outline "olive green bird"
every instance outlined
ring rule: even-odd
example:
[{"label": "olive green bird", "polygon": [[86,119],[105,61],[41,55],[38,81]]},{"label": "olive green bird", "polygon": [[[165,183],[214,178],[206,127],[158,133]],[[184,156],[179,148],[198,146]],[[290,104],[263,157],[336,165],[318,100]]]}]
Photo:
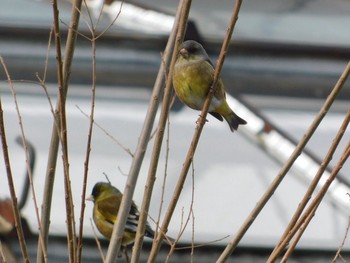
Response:
[{"label": "olive green bird", "polygon": [[[214,72],[214,67],[202,45],[195,41],[191,40],[187,40],[181,44],[175,65],[173,76],[173,84],[176,94],[182,102],[191,108],[197,110],[202,110],[205,101],[210,88],[213,82]],[[223,81],[220,79],[214,95],[210,104],[208,112],[220,121],[226,120],[230,127],[231,131],[237,130],[239,125],[245,125],[247,122],[232,111],[227,102],[224,87]]]},{"label": "olive green bird", "polygon": [[[96,226],[99,231],[102,235],[108,239],[110,239],[113,231],[113,225],[117,222],[118,218],[118,212],[121,202],[122,198],[122,194],[118,189],[114,187],[109,183],[99,182],[94,185],[91,195],[86,199],[94,202],[93,215],[93,219]],[[128,245],[134,243],[135,238],[138,225],[139,217],[139,212],[136,205],[133,201],[132,203],[125,227],[121,244],[124,248]],[[146,222],[145,231],[145,236],[150,238],[154,238],[154,232],[148,222]],[[167,237],[167,239],[173,241],[172,238]]]}]

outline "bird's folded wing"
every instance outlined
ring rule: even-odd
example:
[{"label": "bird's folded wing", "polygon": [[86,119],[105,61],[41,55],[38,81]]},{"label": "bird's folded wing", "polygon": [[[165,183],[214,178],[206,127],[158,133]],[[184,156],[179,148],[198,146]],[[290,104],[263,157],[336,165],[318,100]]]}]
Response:
[{"label": "bird's folded wing", "polygon": [[110,221],[115,222],[118,212],[120,205],[121,199],[119,196],[115,195],[113,195],[98,201],[98,203],[96,204],[98,207],[99,212],[107,219]]},{"label": "bird's folded wing", "polygon": [[130,230],[128,231],[136,232],[137,230],[137,229],[139,218],[140,215],[136,205],[133,202],[132,205],[130,209],[129,215],[128,215],[126,224],[125,229]]}]

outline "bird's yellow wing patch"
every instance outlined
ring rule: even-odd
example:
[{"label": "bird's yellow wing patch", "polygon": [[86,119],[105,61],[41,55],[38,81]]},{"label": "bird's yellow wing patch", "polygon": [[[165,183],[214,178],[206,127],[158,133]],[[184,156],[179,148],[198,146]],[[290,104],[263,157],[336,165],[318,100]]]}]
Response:
[{"label": "bird's yellow wing patch", "polygon": [[115,222],[118,212],[121,200],[122,199],[115,195],[111,195],[113,196],[110,196],[98,201],[95,205],[96,205],[98,210],[100,214],[108,220],[114,222]]}]

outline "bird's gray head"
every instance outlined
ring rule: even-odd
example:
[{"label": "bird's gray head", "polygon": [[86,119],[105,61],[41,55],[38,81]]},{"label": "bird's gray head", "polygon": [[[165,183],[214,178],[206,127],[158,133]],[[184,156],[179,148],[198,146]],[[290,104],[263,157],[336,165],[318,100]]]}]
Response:
[{"label": "bird's gray head", "polygon": [[179,54],[186,60],[195,58],[198,59],[203,59],[207,60],[209,58],[205,50],[201,44],[193,40],[186,40],[188,41],[184,41],[180,46]]}]

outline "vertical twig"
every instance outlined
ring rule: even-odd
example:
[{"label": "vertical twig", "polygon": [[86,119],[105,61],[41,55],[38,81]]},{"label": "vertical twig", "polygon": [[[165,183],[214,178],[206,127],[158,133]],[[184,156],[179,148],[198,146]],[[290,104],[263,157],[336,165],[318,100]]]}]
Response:
[{"label": "vertical twig", "polygon": [[76,242],[74,210],[69,172],[68,144],[67,132],[66,111],[66,93],[63,87],[64,83],[63,72],[63,63],[61,49],[61,42],[59,22],[59,11],[58,7],[57,0],[53,0],[53,5],[54,27],[54,36],[56,47],[57,73],[58,81],[59,103],[60,131],[64,175],[65,200],[66,206],[67,239],[68,243],[69,257],[70,262],[75,262]]},{"label": "vertical twig", "polygon": [[[20,112],[19,106],[17,100],[17,95],[10,76],[6,66],[1,57],[1,63],[5,71],[8,83],[9,83],[12,94],[14,101],[18,118],[19,120],[19,124],[21,132],[21,137],[19,137],[19,140],[23,147],[24,148],[26,160],[27,176],[26,180],[28,180],[32,195],[33,195],[33,200],[35,213],[38,225],[39,230],[39,232],[42,227],[40,220],[39,212],[36,195],[34,187],[30,161],[28,150],[28,144],[25,138],[25,134],[23,126],[22,118]],[[43,249],[44,245],[44,241],[41,235],[39,233],[39,244]],[[46,263],[47,261],[47,254],[43,252],[44,259]],[[28,193],[27,190],[23,197],[26,198]],[[19,204],[19,210],[21,207],[21,201]]]},{"label": "vertical twig", "polygon": [[190,206],[192,218],[192,236],[191,253],[191,258],[190,262],[192,263],[194,262],[194,258],[195,242],[195,222],[194,207],[193,209],[194,203],[195,185],[195,178],[194,169],[194,165],[192,162],[192,187],[191,206]]},{"label": "vertical twig", "polygon": [[[40,78],[42,83],[45,83],[46,81],[47,74],[48,70],[49,56],[51,48],[51,44],[53,32],[53,26],[52,24],[51,29],[49,35],[48,44],[46,53],[44,66],[44,70],[42,78]],[[38,76],[38,73],[37,74]]]},{"label": "vertical twig", "polygon": [[61,135],[61,142],[62,154],[64,173],[64,181],[65,191],[66,207],[68,230],[68,243],[70,247],[70,253],[72,262],[76,262],[76,235],[75,224],[74,207],[72,191],[70,178],[69,167],[68,146],[66,110],[66,94],[64,87],[63,89],[64,80],[63,78],[62,85],[63,86],[59,85],[60,108],[60,117],[61,131],[60,129]]},{"label": "vertical twig", "polygon": [[105,256],[104,256],[102,248],[99,240],[98,237],[96,230],[95,230],[93,222],[91,218],[90,219],[90,223],[93,231],[94,237],[95,240],[100,254],[102,261],[103,262],[105,262]]},{"label": "vertical twig", "polygon": [[123,230],[125,223],[126,217],[131,205],[131,200],[139,171],[147,145],[149,139],[155,116],[159,103],[159,98],[161,94],[161,89],[164,82],[164,76],[163,76],[165,69],[160,69],[152,96],[149,109],[146,116],[146,120],[144,124],[138,146],[130,170],[127,184],[125,188],[122,203],[120,210],[118,214],[118,224],[115,225],[111,242],[108,250],[107,257],[107,262],[111,261],[115,258],[118,253]]},{"label": "vertical twig", "polygon": [[[24,262],[29,263],[29,258],[26,244],[22,226],[20,213],[18,207],[17,196],[15,190],[12,173],[10,161],[6,136],[5,129],[3,112],[1,98],[0,96],[0,134],[2,146],[4,160],[7,176],[12,203],[12,209],[14,216],[15,221],[15,225],[17,233]],[[2,57],[0,57],[0,61],[8,77],[7,67],[6,68]]]},{"label": "vertical twig", "polygon": [[[195,218],[194,211],[195,191],[195,175],[194,171],[195,171],[194,167],[194,163],[192,162],[191,176],[192,180],[192,185],[191,198],[188,215],[186,219],[182,221],[179,233],[171,247],[166,258],[166,262],[170,262],[170,256],[172,255],[176,248],[175,246],[177,242],[180,238],[186,229],[191,219],[192,223],[191,227],[192,233],[192,243],[190,247],[189,247],[191,251],[190,254],[190,262],[194,262],[194,256],[195,242],[194,244],[195,236]],[[183,213],[183,218],[184,216],[184,211]]]},{"label": "vertical twig", "polygon": [[[155,176],[157,169],[160,152],[167,118],[168,118],[169,108],[171,100],[172,86],[172,76],[177,55],[179,47],[183,40],[186,29],[188,17],[191,5],[192,0],[184,0],[179,2],[179,6],[177,12],[177,20],[173,28],[173,33],[175,36],[175,43],[173,47],[171,54],[169,48],[169,58],[171,55],[171,60],[168,61],[169,67],[169,73],[166,77],[165,92],[163,98],[163,102],[155,140],[151,160],[145,192],[142,207],[143,207],[142,216],[146,217],[149,207],[151,197],[155,180]],[[156,238],[153,243],[151,254],[155,258],[158,251],[157,247],[155,251],[154,246],[156,241],[160,242],[166,232],[163,232],[161,228],[159,232],[157,226],[157,233]],[[144,225],[142,221],[142,225],[139,225],[138,233],[143,235],[144,231]],[[168,45],[173,45],[170,43],[171,38],[169,38]],[[137,242],[142,242],[142,239],[138,239]]]},{"label": "vertical twig", "polygon": [[[140,210],[140,215],[138,227],[134,245],[131,259],[131,263],[138,263],[142,246],[143,237],[145,230],[145,225],[147,218],[155,177],[163,136],[169,109],[171,93],[172,89],[169,83],[164,92],[161,114],[157,130],[157,136],[155,140],[151,158],[151,161],[144,193],[142,204]],[[158,107],[159,101],[162,91],[163,86],[166,80],[170,82],[169,78],[166,77],[167,70],[172,60],[171,59],[174,52],[175,39],[177,34],[183,4],[183,0],[179,3],[172,31],[169,37],[162,59],[163,63],[161,63],[153,90],[153,93],[151,98],[150,107]],[[157,226],[156,233],[159,231]]]},{"label": "vertical twig", "polygon": [[93,59],[92,62],[92,94],[91,103],[90,120],[87,143],[86,148],[86,154],[84,164],[84,170],[83,181],[81,201],[80,226],[79,224],[78,248],[77,253],[77,262],[81,262],[82,244],[83,235],[84,217],[85,206],[86,188],[88,175],[90,155],[91,151],[91,146],[92,136],[94,121],[95,97],[96,91],[96,41],[94,37],[95,33],[95,30],[93,30],[92,46]]},{"label": "vertical twig", "polygon": [[170,143],[169,138],[170,140],[170,125],[169,114],[168,116],[168,120],[166,128],[167,129],[166,140],[166,147],[165,160],[164,173],[162,185],[161,197],[160,199],[158,215],[157,220],[157,225],[155,233],[157,233],[161,216],[161,214],[163,206],[165,193],[166,187],[166,183],[168,175],[169,154],[170,150],[169,143]]},{"label": "vertical twig", "polygon": [[[41,220],[43,229],[41,231],[45,244],[45,251],[46,249],[48,237],[50,220],[52,197],[55,175],[57,159],[59,140],[59,136],[56,128],[61,127],[59,122],[54,121],[52,130],[49,154],[45,180],[44,193],[42,205],[42,213]],[[65,50],[65,58],[63,64],[63,80],[62,87],[65,99],[68,90],[68,86],[70,75],[71,66],[73,58],[80,17],[80,11],[82,0],[75,0],[73,3],[72,12]],[[38,247],[37,262],[40,263],[43,261],[42,252],[43,254],[41,247]],[[57,114],[59,107],[61,98],[59,96],[56,106],[56,111],[55,116]]]},{"label": "vertical twig", "polygon": [[163,79],[164,69],[161,71],[159,71],[155,85],[150,102],[150,106],[149,106],[139,140],[139,141],[130,169],[128,177],[124,191],[122,200],[120,208],[118,214],[118,222],[114,226],[111,240],[108,249],[106,258],[106,262],[111,263],[114,261],[118,254],[120,248],[123,232],[128,214],[131,206],[132,198],[134,191],[139,172],[152,130],[153,125],[155,117],[159,103],[159,99],[161,94],[161,90],[163,83]]},{"label": "vertical twig", "polygon": [[237,246],[240,241],[259,214],[265,205],[271,197],[295,161],[301,153],[309,140],[328,111],[335,99],[338,94],[342,88],[350,72],[350,61],[346,67],[344,71],[336,84],[327,98],[324,104],[317,115],[307,131],[299,142],[295,149],[276,177],[260,199],[257,204],[248,216],[238,231],[235,235],[232,241],[228,244],[223,252],[217,261],[217,263],[225,262],[232,253]]},{"label": "vertical twig", "polygon": [[[96,30],[100,17],[95,25],[94,24],[89,9],[88,10],[88,15],[90,19],[90,25],[88,24],[90,31],[92,36],[90,40],[92,45],[92,88],[91,107],[89,119],[90,121],[88,133],[88,138],[86,148],[86,155],[84,165],[83,185],[82,189],[81,204],[80,223],[79,230],[78,245],[77,258],[77,262],[81,262],[82,245],[83,233],[85,204],[86,190],[88,175],[91,147],[92,135],[94,123],[94,111],[95,107],[96,87],[96,40],[103,34],[101,34],[96,37]],[[121,12],[121,7],[118,13],[112,23],[108,26],[106,30],[111,27],[119,16]],[[101,254],[103,259],[105,261],[103,254]],[[100,250],[100,246],[98,242],[99,248]],[[85,4],[86,4],[85,0],[84,0]]]},{"label": "vertical twig", "polygon": [[[209,91],[199,118],[197,121],[196,129],[191,143],[181,172],[176,186],[174,192],[173,197],[170,203],[167,211],[164,218],[160,231],[157,236],[153,243],[151,252],[148,261],[150,263],[155,261],[157,255],[161,245],[161,242],[163,238],[163,234],[167,233],[167,229],[183,187],[184,183],[186,179],[189,168],[192,162],[195,151],[203,128],[206,121],[206,116],[213,96],[215,92],[218,81],[220,78],[220,74],[228,48],[231,40],[234,27],[236,22],[238,18],[238,15],[242,1],[238,0],[234,2],[235,4],[231,18],[218,60],[215,69],[213,82],[211,87]],[[172,81],[171,80],[172,73],[176,58],[178,45],[175,45],[175,51],[173,54],[173,60],[170,68],[168,81]],[[177,37],[177,41],[182,39],[180,34],[180,37]],[[187,16],[186,19],[183,23],[187,22]],[[189,4],[188,7],[187,13],[189,10]],[[178,32],[178,35],[182,32]],[[181,29],[181,24],[179,28]]]},{"label": "vertical twig", "polygon": [[47,252],[47,246],[49,230],[50,220],[50,216],[52,199],[54,179],[56,167],[58,151],[58,146],[59,140],[58,133],[59,119],[56,111],[54,114],[54,124],[52,130],[51,139],[48,157],[48,163],[46,173],[42,205],[41,224],[42,228],[41,231],[41,235],[44,240],[44,247],[38,246],[37,255],[37,263],[45,262],[44,254],[48,253]]}]

